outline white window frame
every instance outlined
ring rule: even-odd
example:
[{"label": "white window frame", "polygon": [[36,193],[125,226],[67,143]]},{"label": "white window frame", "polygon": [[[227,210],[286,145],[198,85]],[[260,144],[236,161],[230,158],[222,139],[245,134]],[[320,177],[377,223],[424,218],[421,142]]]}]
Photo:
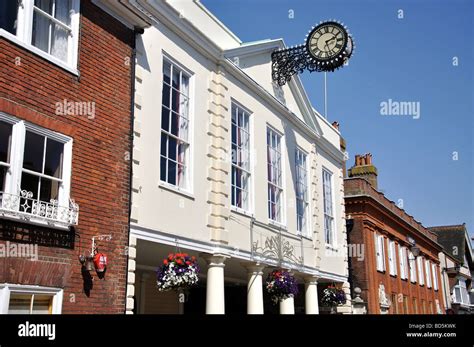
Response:
[{"label": "white window frame", "polygon": [[407,260],[407,256],[406,247],[400,245],[400,244],[398,245],[399,249],[399,256],[400,274],[400,278],[406,280],[408,277]]},{"label": "white window frame", "polygon": [[[165,188],[192,197],[194,186],[193,170],[194,166],[194,144],[193,140],[194,126],[193,118],[194,114],[194,101],[193,103],[195,93],[194,90],[194,73],[169,55],[166,52],[162,51],[161,82],[160,96],[161,100],[160,107],[160,121],[159,119],[160,127],[160,141],[159,139],[160,147],[158,152],[159,158],[159,164],[160,168],[158,173],[159,185],[160,186]],[[188,77],[188,114],[187,118],[188,124],[188,138],[183,142],[187,142],[187,148],[186,155],[188,163],[184,165],[188,168],[185,174],[186,187],[182,187],[169,183],[166,181],[161,180],[161,137],[164,131],[162,128],[162,114],[161,110],[163,106],[162,94],[162,90],[164,86],[164,75],[163,68],[165,61],[171,65],[171,69],[175,67],[178,69]],[[174,138],[178,138],[175,136],[170,134]],[[171,95],[170,97],[170,102],[172,102]],[[171,79],[172,77],[172,69],[171,71]]]},{"label": "white window frame", "polygon": [[34,294],[43,295],[50,295],[53,297],[52,308],[52,314],[62,314],[63,293],[63,289],[59,288],[37,286],[31,285],[5,284],[0,284],[0,314],[8,314],[10,299],[11,294],[25,294],[30,295]]},{"label": "white window frame", "polygon": [[418,274],[418,282],[420,286],[423,286],[425,284],[424,275],[424,262],[423,257],[420,256],[416,257],[416,258]]},{"label": "white window frame", "polygon": [[412,283],[416,283],[417,282],[417,278],[416,261],[415,257],[412,251],[409,251],[408,257],[409,259],[409,266],[410,276],[410,280]]},{"label": "white window frame", "polygon": [[[0,121],[8,123],[12,125],[12,135],[10,153],[10,167],[7,172],[4,193],[14,195],[20,195],[22,173],[24,172],[23,165],[24,151],[26,131],[29,131],[64,144],[63,150],[62,177],[58,195],[58,206],[65,207],[70,207],[70,194],[72,167],[72,152],[73,140],[69,137],[38,126],[1,112],[0,113]],[[40,217],[32,215],[26,222],[34,224],[51,226],[63,229],[69,227],[61,224],[51,224],[51,222]],[[19,216],[8,214],[8,218],[19,220],[24,220]],[[37,175],[49,177],[41,174],[35,173]],[[1,203],[0,208],[3,211]]]},{"label": "white window frame", "polygon": [[432,265],[431,263],[431,267],[433,278],[433,289],[436,291],[438,291],[439,287],[438,286],[438,279],[437,266],[434,262]]},{"label": "white window frame", "polygon": [[[469,305],[470,303],[470,297],[468,292],[467,291],[467,286],[464,278],[458,278],[458,280],[455,286],[453,286],[454,299],[455,299],[454,303],[457,303],[465,305]],[[460,297],[456,294],[456,288],[457,290],[458,288]]]},{"label": "white window frame", "polygon": [[[77,67],[78,63],[79,26],[80,18],[80,0],[72,0],[71,3],[72,8],[71,13],[70,36],[68,40],[68,57],[66,62],[32,45],[33,12],[35,11],[34,0],[22,0],[22,5],[19,6],[17,21],[17,31],[16,35],[12,34],[4,29],[0,28],[0,37],[3,37],[28,50],[72,73],[78,75]],[[57,20],[53,19],[54,22],[63,27],[66,25]],[[36,11],[42,11],[37,9],[36,9]]]},{"label": "white window frame", "polygon": [[[389,240],[388,256],[389,260],[389,272],[391,276],[397,276],[397,271],[396,252],[395,241],[391,240]],[[400,268],[400,272],[402,275],[402,268]]]},{"label": "white window frame", "polygon": [[[237,206],[232,203],[232,190],[231,193],[231,209],[238,212],[248,215],[253,215],[253,170],[251,156],[251,150],[253,142],[252,137],[252,112],[250,111],[235,100],[231,98],[231,104],[230,113],[233,109],[235,107],[237,111],[242,111],[247,118],[248,129],[243,131],[247,132],[248,138],[248,148],[246,149],[247,153],[248,167],[244,168],[240,166],[233,163],[233,158],[230,159],[231,163],[230,180],[229,185],[233,191],[234,187],[232,181],[233,179],[232,174],[234,166],[235,167],[240,170],[241,170],[247,174],[247,207],[241,207]],[[234,127],[234,124],[232,121],[232,114],[231,117],[231,143],[230,152],[232,157],[234,154],[232,150],[232,127]],[[236,123],[235,126],[239,127]]]},{"label": "white window frame", "polygon": [[[267,146],[267,162],[266,160],[267,168],[267,213],[268,219],[270,224],[275,224],[279,226],[285,226],[285,195],[284,186],[285,182],[284,169],[284,165],[282,148],[284,148],[283,137],[281,133],[271,126],[267,124],[266,134]],[[268,170],[268,166],[270,162],[270,159],[268,154],[270,149],[273,149],[275,153],[279,155],[279,161],[280,165],[279,169],[280,179],[279,185],[272,180],[269,176]],[[271,202],[269,199],[270,186],[274,187],[279,193],[279,205],[280,211],[279,216],[278,214],[279,219],[274,219],[270,212],[270,206]],[[278,148],[275,150],[268,141],[269,132],[272,139],[272,134],[275,135],[278,140]]]},{"label": "white window frame", "polygon": [[385,243],[384,236],[376,233],[374,233],[375,248],[376,262],[377,271],[381,272],[385,272],[386,268],[385,259]]},{"label": "white window frame", "polygon": [[[335,210],[336,212],[335,203],[334,176],[333,172],[325,167],[323,167],[322,172],[322,178],[323,208],[323,219],[324,237],[326,246],[333,247],[337,245],[336,225],[336,221]],[[326,190],[328,186],[330,189],[329,193],[330,201],[330,207],[331,215],[327,215],[327,210],[328,206],[326,205],[327,199],[326,200],[327,194]],[[329,230],[331,236],[329,241],[327,236],[328,234],[326,227],[326,217],[331,221],[332,230]],[[329,186],[326,180],[325,175],[329,175]]]},{"label": "white window frame", "polygon": [[426,280],[426,284],[427,288],[431,288],[432,286],[431,269],[431,265],[430,261],[426,259],[424,264],[425,268]]},{"label": "white window frame", "polygon": [[[295,152],[295,195],[296,195],[295,202],[296,203],[297,233],[306,237],[311,238],[311,233],[310,208],[310,195],[309,172],[308,153],[299,147],[296,147]],[[305,222],[304,226],[300,230],[298,224],[298,199],[298,193],[300,180],[299,177],[299,169],[304,170],[305,175],[305,179],[301,180],[304,189],[303,196],[304,214],[303,218]],[[304,158],[304,166],[299,165],[298,157]]]}]

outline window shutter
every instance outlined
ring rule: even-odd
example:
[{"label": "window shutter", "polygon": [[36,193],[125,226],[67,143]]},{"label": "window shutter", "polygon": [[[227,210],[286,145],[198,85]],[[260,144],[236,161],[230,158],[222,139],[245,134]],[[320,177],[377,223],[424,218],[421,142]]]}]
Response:
[{"label": "window shutter", "polygon": [[404,247],[404,257],[405,267],[404,265],[405,271],[405,277],[407,280],[409,276],[408,261],[407,263],[408,256],[407,249],[408,248]]},{"label": "window shutter", "polygon": [[395,242],[391,240],[389,242],[388,257],[389,255],[389,265],[390,275],[394,275],[393,276],[397,275],[396,259],[395,252]]},{"label": "window shutter", "polygon": [[433,281],[433,286],[434,290],[438,290],[438,284],[437,269],[436,264],[432,264]]},{"label": "window shutter", "polygon": [[425,267],[426,279],[426,283],[428,288],[431,288],[431,275],[430,264],[429,260],[425,260]]},{"label": "window shutter", "polygon": [[406,247],[401,247],[401,262],[400,264],[402,269],[404,269],[400,271],[403,273],[402,279],[406,279],[408,278],[408,274],[407,257],[407,252]]},{"label": "window shutter", "polygon": [[377,265],[377,270],[380,271],[385,271],[384,256],[383,237],[384,236],[380,235],[375,234],[376,255]]},{"label": "window shutter", "polygon": [[420,285],[424,285],[424,281],[423,266],[423,261],[422,257],[417,257],[416,260],[417,260],[418,274],[418,281]]}]

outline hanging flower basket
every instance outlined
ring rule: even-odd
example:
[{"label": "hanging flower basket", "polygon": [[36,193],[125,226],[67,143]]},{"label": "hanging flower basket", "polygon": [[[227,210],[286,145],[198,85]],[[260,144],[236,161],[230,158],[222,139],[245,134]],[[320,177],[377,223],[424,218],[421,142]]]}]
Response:
[{"label": "hanging flower basket", "polygon": [[268,276],[266,282],[266,286],[267,292],[271,295],[271,299],[275,305],[276,304],[283,300],[291,297],[295,297],[298,293],[298,287],[297,282],[294,276],[289,272],[281,269],[277,269],[272,271]]},{"label": "hanging flower basket", "polygon": [[343,289],[337,287],[333,285],[329,286],[323,290],[321,301],[324,306],[333,307],[345,304],[346,302],[346,295]]},{"label": "hanging flower basket", "polygon": [[199,268],[197,260],[194,256],[190,256],[186,253],[177,253],[175,254],[169,254],[167,258],[163,260],[163,264],[157,269],[157,286],[160,291],[178,290],[191,287],[196,285],[198,281]]}]

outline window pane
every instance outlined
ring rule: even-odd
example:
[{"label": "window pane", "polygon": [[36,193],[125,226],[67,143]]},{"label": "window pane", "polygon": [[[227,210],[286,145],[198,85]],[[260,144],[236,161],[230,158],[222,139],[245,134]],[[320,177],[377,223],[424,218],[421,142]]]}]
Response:
[{"label": "window pane", "polygon": [[161,137],[161,145],[160,152],[161,150],[161,155],[166,157],[168,152],[167,151],[168,136],[163,134]]},{"label": "window pane", "polygon": [[180,117],[179,126],[179,137],[183,140],[187,141],[188,139],[188,129],[189,123],[188,119],[184,118],[185,117]]},{"label": "window pane", "polygon": [[[3,166],[0,166],[0,192],[6,191],[5,190],[5,185],[6,175],[8,168]],[[1,204],[1,200],[0,202]]]},{"label": "window pane", "polygon": [[176,90],[180,90],[180,70],[176,68],[173,65],[172,87],[176,89]]},{"label": "window pane", "polygon": [[168,137],[168,158],[174,160],[172,161],[177,161],[177,140],[171,137]]},{"label": "window pane", "polygon": [[175,161],[169,160],[168,161],[168,183],[173,184],[171,185],[176,185],[177,164]]},{"label": "window pane", "polygon": [[166,182],[167,180],[167,162],[166,157],[163,157],[163,155],[160,159],[160,180]]},{"label": "window pane", "polygon": [[44,174],[55,177],[60,178],[62,177],[62,165],[64,144],[47,138],[46,151],[45,166],[44,170]]},{"label": "window pane", "polygon": [[27,169],[41,173],[42,171],[43,158],[44,148],[44,144],[45,138],[42,136],[28,131],[26,132],[25,145],[23,164],[23,168]]},{"label": "window pane", "polygon": [[72,7],[71,4],[71,0],[35,0],[34,5],[38,8],[65,24],[70,26],[70,11]]},{"label": "window pane", "polygon": [[10,33],[16,35],[17,26],[18,6],[19,6],[17,1],[5,1],[0,1],[0,28],[5,30]]},{"label": "window pane", "polygon": [[12,125],[7,123],[1,122],[0,123],[0,161],[9,163],[10,157],[11,136],[12,132]]},{"label": "window pane", "polygon": [[462,302],[461,293],[461,289],[459,287],[455,287],[455,299],[457,303],[461,303]]},{"label": "window pane", "polygon": [[54,24],[52,27],[51,55],[63,61],[67,62],[68,56],[68,43],[69,31],[58,25]]},{"label": "window pane", "polygon": [[52,200],[57,200],[58,198],[59,186],[59,182],[43,178],[41,178],[40,195],[40,200],[45,202],[49,202]]},{"label": "window pane", "polygon": [[173,111],[179,114],[181,114],[180,104],[179,100],[180,96],[179,92],[175,89],[173,88],[171,92],[172,96],[172,102],[171,106]]},{"label": "window pane", "polygon": [[184,95],[189,96],[189,79],[186,75],[182,74],[182,80],[181,91]]},{"label": "window pane", "polygon": [[176,136],[179,137],[180,118],[179,114],[172,112],[171,123],[171,133]]},{"label": "window pane", "polygon": [[163,79],[166,84],[170,85],[171,64],[167,61],[163,61]]},{"label": "window pane", "polygon": [[35,0],[34,5],[45,12],[53,16],[53,6],[54,0]]},{"label": "window pane", "polygon": [[162,108],[162,112],[161,125],[162,129],[168,132],[170,131],[170,112],[167,108],[163,106]]},{"label": "window pane", "polygon": [[31,303],[32,295],[17,294],[11,293],[10,295],[10,299],[8,313],[11,314],[30,314],[31,307]]},{"label": "window pane", "polygon": [[33,194],[32,198],[37,200],[38,196],[39,182],[39,177],[27,173],[23,173],[22,175],[21,184],[21,188],[22,190],[26,190],[28,192],[32,192]]},{"label": "window pane", "polygon": [[57,19],[68,26],[71,24],[71,18],[72,0],[59,0],[61,1],[56,1],[55,8],[55,18]]},{"label": "window pane", "polygon": [[[162,105],[168,107],[166,108],[170,108],[170,87],[165,83],[163,84],[162,95]],[[165,78],[166,80],[166,77]]]},{"label": "window pane", "polygon": [[51,314],[52,298],[51,296],[43,295],[35,295],[34,297],[32,314]]},{"label": "window pane", "polygon": [[47,18],[41,14],[35,11],[33,15],[33,22],[32,41],[32,45],[40,49],[45,52],[50,53],[49,39],[50,31],[52,31],[52,22]]}]

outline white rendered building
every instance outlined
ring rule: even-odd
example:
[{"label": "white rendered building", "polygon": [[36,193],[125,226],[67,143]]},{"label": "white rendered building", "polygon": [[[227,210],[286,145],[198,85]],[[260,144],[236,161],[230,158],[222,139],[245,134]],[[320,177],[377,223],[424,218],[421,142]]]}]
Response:
[{"label": "white rendered building", "polygon": [[[131,228],[128,276],[127,313],[185,313],[190,312],[223,313],[242,312],[319,313],[317,288],[332,283],[343,285],[349,300],[348,269],[342,169],[345,155],[340,151],[340,133],[313,108],[298,77],[280,88],[271,81],[271,52],[285,46],[282,39],[243,43],[198,1],[151,1],[135,0],[128,3],[133,10],[147,15],[154,24],[143,33],[137,49]],[[169,253],[178,251],[198,256],[201,269],[200,283],[183,301],[173,292],[159,292],[156,286],[156,268]],[[274,308],[268,302],[264,286],[266,274],[277,267],[291,270],[302,286],[298,297],[287,299]],[[339,312],[350,313],[350,299],[346,305],[338,308]]]}]

